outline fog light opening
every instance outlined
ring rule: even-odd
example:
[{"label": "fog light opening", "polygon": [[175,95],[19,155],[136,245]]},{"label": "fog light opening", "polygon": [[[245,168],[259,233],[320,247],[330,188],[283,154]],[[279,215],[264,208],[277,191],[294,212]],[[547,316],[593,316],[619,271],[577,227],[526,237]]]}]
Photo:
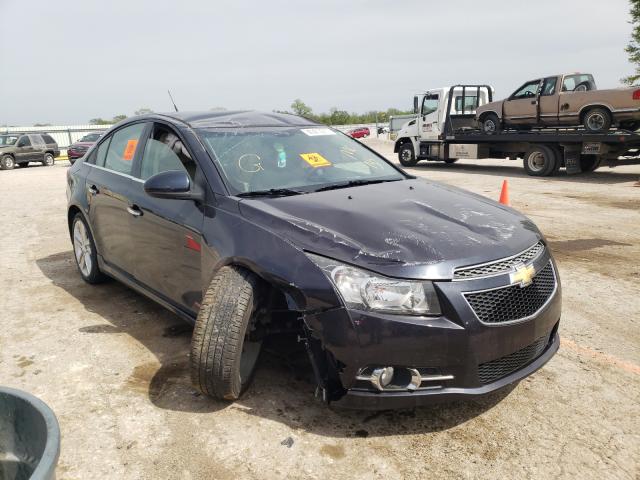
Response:
[{"label": "fog light opening", "polygon": [[370,381],[376,389],[383,391],[391,382],[394,376],[394,368],[390,366],[386,367],[378,368],[374,370],[370,378]]}]

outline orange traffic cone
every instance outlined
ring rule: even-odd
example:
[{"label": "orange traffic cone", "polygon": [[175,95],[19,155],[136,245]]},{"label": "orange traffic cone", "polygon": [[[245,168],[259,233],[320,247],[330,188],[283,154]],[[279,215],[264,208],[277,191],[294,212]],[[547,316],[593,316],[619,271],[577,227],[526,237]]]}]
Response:
[{"label": "orange traffic cone", "polygon": [[505,179],[503,182],[499,200],[499,203],[509,206],[510,206],[509,193],[508,181]]}]

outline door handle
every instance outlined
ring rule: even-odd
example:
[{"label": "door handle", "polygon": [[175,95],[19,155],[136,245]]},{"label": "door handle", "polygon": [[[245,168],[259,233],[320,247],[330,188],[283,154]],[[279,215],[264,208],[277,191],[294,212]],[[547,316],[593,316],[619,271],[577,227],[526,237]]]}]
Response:
[{"label": "door handle", "polygon": [[97,195],[99,192],[98,188],[94,185],[91,185],[88,189],[89,193],[93,196]]},{"label": "door handle", "polygon": [[133,217],[138,217],[142,215],[142,212],[137,205],[131,205],[127,207],[128,214],[129,212]]}]

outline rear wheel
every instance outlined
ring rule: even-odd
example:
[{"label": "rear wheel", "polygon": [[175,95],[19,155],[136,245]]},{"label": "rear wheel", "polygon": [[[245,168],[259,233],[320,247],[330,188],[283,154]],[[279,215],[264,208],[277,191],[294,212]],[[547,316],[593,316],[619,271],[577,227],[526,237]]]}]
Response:
[{"label": "rear wheel", "polygon": [[227,266],[220,269],[208,289],[203,299],[194,330],[191,345],[191,376],[193,384],[205,394],[214,398],[234,401],[243,393],[251,382],[263,341],[251,341],[248,335],[256,311],[259,283],[258,278],[250,272],[235,266]]},{"label": "rear wheel", "polygon": [[15,166],[15,161],[13,157],[12,156],[7,154],[7,155],[2,156],[0,160],[0,169],[5,170],[9,170],[14,168]]},{"label": "rear wheel", "polygon": [[593,133],[598,133],[608,131],[611,125],[611,114],[606,109],[600,108],[595,108],[587,111],[583,118],[583,124],[586,130]]},{"label": "rear wheel", "polygon": [[522,162],[526,173],[532,176],[547,176],[551,174],[555,171],[557,165],[560,161],[556,151],[545,145],[534,145],[526,152]]},{"label": "rear wheel", "polygon": [[403,166],[412,166],[416,165],[417,161],[413,147],[411,143],[408,142],[401,145],[398,153],[399,161]]},{"label": "rear wheel", "polygon": [[45,153],[42,163],[45,166],[53,166],[55,161],[54,156],[50,153]]},{"label": "rear wheel", "polygon": [[72,223],[72,239],[74,252],[74,256],[79,271],[84,281],[90,284],[95,284],[103,282],[107,278],[100,270],[98,264],[96,247],[90,230],[82,214],[77,212]]},{"label": "rear wheel", "polygon": [[489,113],[482,118],[481,124],[483,133],[488,134],[494,134],[499,133],[501,128],[500,124],[500,120],[495,113]]}]

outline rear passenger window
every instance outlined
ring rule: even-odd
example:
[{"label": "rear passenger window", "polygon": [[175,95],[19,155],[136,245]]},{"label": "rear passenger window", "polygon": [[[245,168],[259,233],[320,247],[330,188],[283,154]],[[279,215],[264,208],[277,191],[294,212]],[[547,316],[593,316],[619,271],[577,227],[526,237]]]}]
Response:
[{"label": "rear passenger window", "polygon": [[97,152],[95,156],[95,165],[99,166],[104,167],[107,152],[110,144],[111,138],[109,137],[98,146]]},{"label": "rear passenger window", "polygon": [[32,142],[33,146],[38,147],[43,147],[45,146],[45,142],[44,141],[40,135],[34,134],[35,135],[30,135],[30,138]]},{"label": "rear passenger window", "polygon": [[109,147],[106,156],[104,167],[117,172],[125,174],[131,174],[133,162],[138,147],[138,143],[146,125],[145,123],[138,123],[119,130],[112,135]]},{"label": "rear passenger window", "polygon": [[141,170],[141,179],[145,180],[158,173],[171,170],[187,171],[193,181],[195,177],[196,164],[178,136],[172,131],[165,126],[156,125],[152,136],[147,140],[142,161]]}]

